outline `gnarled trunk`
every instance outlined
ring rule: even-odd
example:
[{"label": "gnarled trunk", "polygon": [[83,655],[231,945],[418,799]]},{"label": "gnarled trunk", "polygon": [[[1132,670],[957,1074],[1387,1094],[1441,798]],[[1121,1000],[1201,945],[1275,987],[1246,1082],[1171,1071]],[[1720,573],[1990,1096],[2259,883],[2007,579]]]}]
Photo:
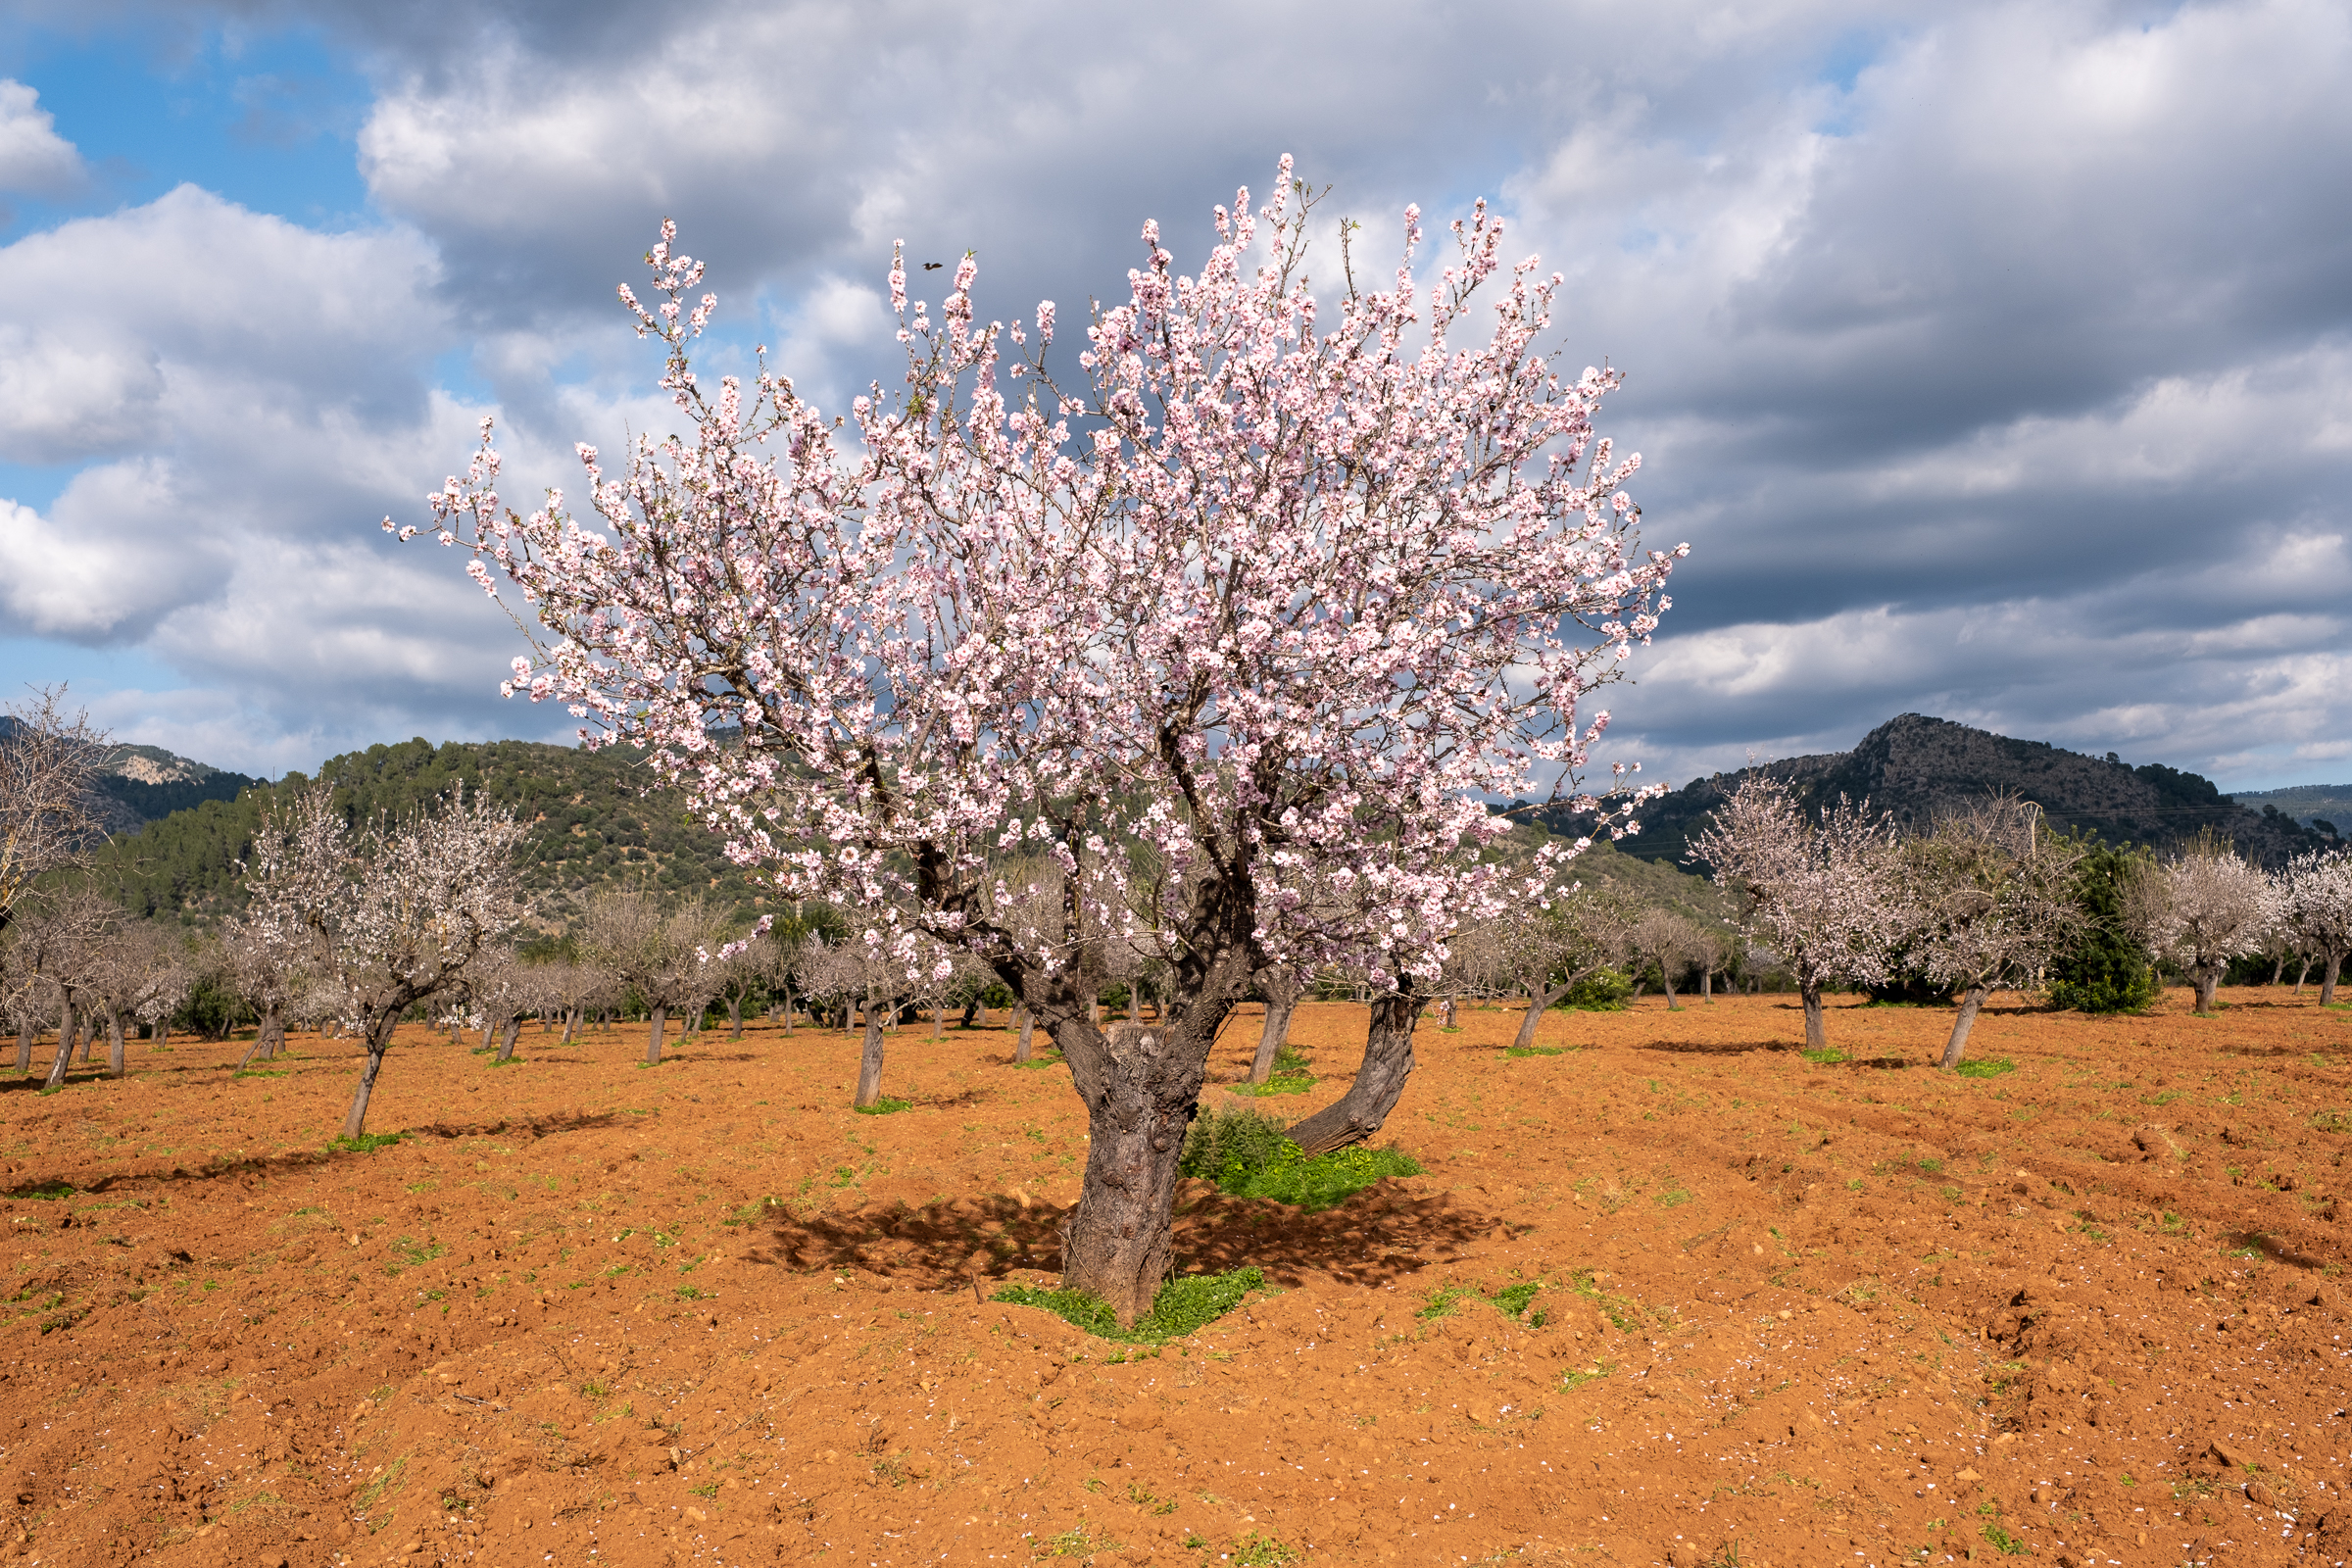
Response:
[{"label": "gnarled trunk", "polygon": [[1209,1043],[1195,1032],[1200,1016],[1193,1011],[1177,1027],[1122,1022],[1102,1031],[1074,1016],[1052,1030],[1089,1110],[1090,1144],[1081,1200],[1062,1225],[1063,1287],[1090,1294],[1108,1304],[1123,1325],[1150,1313],[1159,1288],[1172,1272],[1172,1212],[1181,1150],[1205,1073]]},{"label": "gnarled trunk", "polygon": [[865,1012],[865,1031],[858,1082],[853,1103],[856,1108],[871,1107],[880,1100],[880,1084],[885,1058],[885,1039],[878,1003],[869,997]]},{"label": "gnarled trunk", "polygon": [[1026,1063],[1032,1060],[1032,1039],[1035,1026],[1035,1015],[1024,1007],[1020,1012],[1020,1024],[1014,1058],[1017,1063]]},{"label": "gnarled trunk", "polygon": [[1301,989],[1295,971],[1286,967],[1264,971],[1257,979],[1258,988],[1266,999],[1264,1019],[1261,1036],[1248,1080],[1253,1086],[1269,1082],[1274,1063],[1287,1038],[1287,1034]]},{"label": "gnarled trunk", "polygon": [[1982,1005],[1988,996],[1989,988],[1983,985],[1972,985],[1964,993],[1952,1031],[1938,1064],[1943,1071],[1955,1070],[1962,1061],[1967,1039]]},{"label": "gnarled trunk", "polygon": [[1400,1096],[1413,1065],[1412,1038],[1421,1003],[1407,975],[1398,991],[1372,1001],[1363,1058],[1350,1089],[1339,1101],[1294,1125],[1287,1136],[1311,1156],[1358,1144],[1379,1131]]},{"label": "gnarled trunk", "polygon": [[503,1064],[513,1059],[520,1027],[520,1016],[516,1015],[508,1019],[500,1035],[498,1047],[494,1061]]},{"label": "gnarled trunk", "polygon": [[1668,1011],[1680,1010],[1674,980],[1672,965],[1662,962],[1660,966],[1662,989],[1666,998]]},{"label": "gnarled trunk", "polygon": [[1819,1051],[1827,1050],[1826,1033],[1824,1026],[1822,994],[1818,982],[1800,981],[1799,988],[1804,1013],[1805,1040],[1806,1050]]},{"label": "gnarled trunk", "polygon": [[65,1082],[71,1063],[77,1031],[77,1021],[74,1008],[68,1004],[61,1021],[59,1046],[44,1087],[57,1087]]},{"label": "gnarled trunk", "polygon": [[2320,1000],[2322,1005],[2332,1005],[2334,999],[2334,994],[2343,957],[2343,954],[2330,952],[2326,956]]},{"label": "gnarled trunk", "polygon": [[651,1020],[646,1059],[647,1064],[659,1064],[662,1059],[663,1027],[665,1019],[665,1007],[655,1006],[650,1009]]},{"label": "gnarled trunk", "polygon": [[1566,997],[1581,977],[1576,977],[1557,986],[1545,986],[1540,983],[1529,987],[1530,1004],[1514,1038],[1512,1049],[1526,1050],[1534,1045],[1540,1022],[1548,1010]]},{"label": "gnarled trunk", "polygon": [[257,1025],[257,1032],[255,1040],[237,1065],[236,1072],[242,1072],[258,1057],[266,1058],[270,1054],[272,1031],[278,1020],[278,1006],[273,1003],[266,1007]]},{"label": "gnarled trunk", "polygon": [[363,1136],[371,1094],[398,1022],[398,1012],[390,1012],[368,1019],[365,1036],[366,1055],[344,1126],[343,1137],[355,1140]]},{"label": "gnarled trunk", "polygon": [[2220,964],[2200,965],[2191,972],[2196,999],[2195,1011],[2202,1016],[2213,1013],[2216,993],[2225,966]]}]

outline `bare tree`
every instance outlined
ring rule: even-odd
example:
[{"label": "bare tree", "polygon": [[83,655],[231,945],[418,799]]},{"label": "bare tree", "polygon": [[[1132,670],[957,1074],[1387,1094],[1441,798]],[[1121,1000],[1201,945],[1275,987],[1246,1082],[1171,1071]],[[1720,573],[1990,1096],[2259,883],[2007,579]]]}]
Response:
[{"label": "bare tree", "polygon": [[1697,923],[1678,911],[1654,906],[1643,910],[1634,923],[1630,935],[1630,947],[1641,959],[1657,963],[1669,1010],[1680,1010],[1675,982],[1679,975],[1698,962],[1703,943]]},{"label": "bare tree", "polygon": [[[880,1102],[886,1048],[884,1018],[897,1010],[899,999],[907,993],[909,959],[883,946],[876,931],[808,951],[803,961],[804,984],[812,995],[845,999],[845,1013],[863,1007],[864,1029],[859,1070],[853,1102],[855,1108],[869,1108]],[[927,966],[931,958],[945,958],[945,950],[933,943],[936,953],[918,956],[916,961]]]},{"label": "bare tree", "polygon": [[2080,923],[2072,884],[2082,849],[2050,834],[2037,804],[2001,796],[1945,817],[1931,832],[1903,846],[1914,905],[1909,956],[1932,982],[1961,990],[1960,1009],[1938,1065],[1946,1071],[1958,1068],[1977,1013],[1993,990],[2029,986]]},{"label": "bare tree", "polygon": [[77,1041],[86,1036],[94,1043],[124,916],[118,905],[87,888],[76,888],[23,901],[40,906],[35,918],[44,928],[39,942],[47,974],[55,985],[62,1004],[58,1048],[46,1080],[46,1088],[64,1084]]},{"label": "bare tree", "polygon": [[39,688],[34,701],[10,706],[0,744],[0,928],[6,927],[18,903],[43,875],[82,862],[104,835],[94,809],[93,786],[105,758],[106,734],[91,727],[85,712],[65,710],[66,686]]},{"label": "bare tree", "polygon": [[2321,1004],[2331,1005],[2344,957],[2352,954],[2352,852],[2340,847],[2298,855],[2291,860],[2282,878],[2281,922],[2295,933],[2304,951],[2319,957],[2323,965]]},{"label": "bare tree", "polygon": [[2206,834],[2173,858],[2140,875],[2127,893],[2128,917],[2147,946],[2186,970],[2194,988],[2198,1014],[2211,1014],[2216,990],[2231,959],[2260,949],[2278,913],[2278,890],[2263,869],[2243,859],[2228,842]]},{"label": "bare tree", "polygon": [[591,903],[581,945],[584,955],[641,995],[651,1015],[646,1060],[650,1065],[662,1061],[663,1024],[670,1007],[684,1007],[715,994],[712,977],[706,972],[722,944],[720,917],[700,898],[668,910],[649,894],[629,889],[602,892]]},{"label": "bare tree", "polygon": [[347,853],[338,861],[350,867],[348,890],[329,912],[329,958],[364,1037],[367,1055],[344,1128],[347,1139],[363,1135],[368,1102],[397,1024],[412,1005],[456,992],[469,967],[528,912],[514,853],[523,831],[512,812],[465,796],[462,785],[427,808],[377,821],[348,836]]},{"label": "bare tree", "polygon": [[1752,773],[1714,814],[1714,822],[1692,844],[1690,858],[1710,865],[1716,881],[1741,899],[1752,922],[1793,975],[1803,1002],[1807,1047],[1826,1048],[1821,997],[1824,987],[1833,983],[1877,984],[1886,978],[1888,957],[1901,932],[1905,905],[1896,882],[1900,858],[1890,822],[1844,799],[1811,818],[1803,812],[1786,783]]}]

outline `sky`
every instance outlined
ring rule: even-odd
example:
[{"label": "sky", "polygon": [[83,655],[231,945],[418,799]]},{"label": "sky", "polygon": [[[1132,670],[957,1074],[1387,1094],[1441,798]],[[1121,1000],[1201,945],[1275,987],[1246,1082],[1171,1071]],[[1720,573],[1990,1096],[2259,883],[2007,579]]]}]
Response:
[{"label": "sky", "polygon": [[1605,361],[1626,373],[1598,427],[1639,453],[1645,544],[1690,543],[1662,631],[1606,698],[1615,721],[1600,752],[1670,783],[1758,758],[1841,749],[1905,710],[2206,774],[2231,790],[2352,778],[2352,9],[2335,0],[2193,5],[1754,3],[1104,6],[437,0],[378,3],[16,0],[0,14],[0,687],[62,681],[115,736],[270,777],[380,740],[567,737],[568,716],[496,694],[522,635],[444,550],[388,540],[378,521],[426,522],[425,493],[464,466],[484,413],[500,419],[509,497],[576,482],[572,446],[663,427],[658,365],[613,299],[668,216],[721,298],[711,361],[738,365],[756,341],[828,407],[896,370],[883,284],[894,238],[923,261],[977,251],[982,318],[1122,294],[1149,217],[1186,268],[1213,243],[1208,213],[1290,155],[1376,253],[1394,250],[1408,201],[1442,221],[1483,196],[1567,282],[1552,344],[1569,369]]}]

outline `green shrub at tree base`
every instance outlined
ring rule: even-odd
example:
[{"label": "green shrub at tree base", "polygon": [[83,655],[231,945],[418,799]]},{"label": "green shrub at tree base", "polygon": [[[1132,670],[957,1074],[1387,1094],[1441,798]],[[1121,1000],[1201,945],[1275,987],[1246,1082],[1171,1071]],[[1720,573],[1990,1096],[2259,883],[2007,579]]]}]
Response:
[{"label": "green shrub at tree base", "polygon": [[1186,1276],[1171,1280],[1156,1293],[1152,1312],[1128,1329],[1120,1328],[1110,1307],[1085,1293],[1012,1285],[996,1292],[994,1300],[1047,1309],[1085,1332],[1100,1338],[1133,1344],[1154,1345],[1191,1334],[1236,1307],[1252,1292],[1264,1287],[1264,1275],[1252,1266],[1222,1274]]},{"label": "green shrub at tree base", "polygon": [[2124,884],[2145,858],[2137,853],[2099,846],[2084,855],[2077,870],[2075,900],[2082,921],[2074,938],[2049,966],[2047,996],[2055,1006],[2091,1013],[2114,1013],[2139,1010],[2157,998],[2159,986],[2146,953],[2126,928]]},{"label": "green shrub at tree base", "polygon": [[1221,1190],[1235,1197],[1265,1199],[1300,1206],[1309,1212],[1320,1212],[1386,1177],[1422,1174],[1419,1163],[1401,1151],[1358,1146],[1310,1156],[1285,1136],[1284,1124],[1246,1108],[1226,1113],[1204,1112],[1192,1123],[1180,1160],[1180,1174],[1215,1181]]}]

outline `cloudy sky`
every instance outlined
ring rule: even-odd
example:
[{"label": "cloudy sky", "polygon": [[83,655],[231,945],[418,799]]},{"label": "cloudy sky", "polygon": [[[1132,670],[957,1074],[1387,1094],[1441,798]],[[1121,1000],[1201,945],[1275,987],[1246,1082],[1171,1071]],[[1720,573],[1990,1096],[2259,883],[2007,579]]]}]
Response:
[{"label": "cloudy sky", "polygon": [[561,715],[495,696],[518,635],[440,550],[391,545],[377,519],[425,520],[421,494],[463,464],[481,412],[502,417],[511,496],[570,479],[569,448],[659,419],[651,360],[612,301],[665,214],[711,266],[726,354],[759,340],[828,400],[890,367],[880,288],[894,237],[923,260],[979,251],[983,316],[1121,292],[1142,218],[1158,217],[1182,265],[1206,249],[1208,209],[1288,153],[1385,247],[1408,200],[1443,218],[1485,195],[1571,284],[1557,346],[1573,368],[1606,359],[1628,372],[1602,427],[1646,458],[1639,488],[1650,543],[1691,542],[1665,631],[1617,693],[1611,750],[1673,781],[1756,755],[1838,749],[1905,710],[2204,772],[2234,789],[2352,779],[2352,13],[2337,0],[2205,5],[1754,3],[1087,6],[489,0],[140,5],[17,0],[0,21],[0,665],[7,686],[63,679],[116,734],[265,774],[383,739],[562,735]]}]

